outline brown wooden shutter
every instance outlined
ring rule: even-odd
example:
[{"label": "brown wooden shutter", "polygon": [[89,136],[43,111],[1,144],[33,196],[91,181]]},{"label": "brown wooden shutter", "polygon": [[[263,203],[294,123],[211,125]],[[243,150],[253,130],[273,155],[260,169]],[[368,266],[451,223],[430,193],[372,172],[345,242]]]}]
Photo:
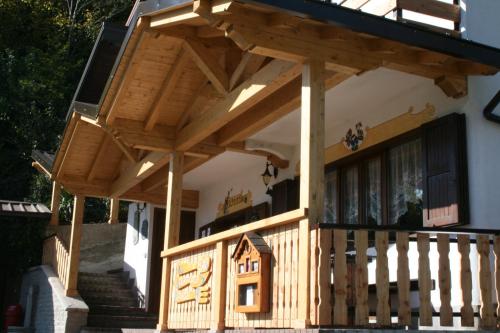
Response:
[{"label": "brown wooden shutter", "polygon": [[454,113],[426,124],[422,126],[423,136],[423,176],[424,180],[423,207],[423,218],[424,226],[444,226],[468,223],[468,191],[466,146],[465,115]]}]

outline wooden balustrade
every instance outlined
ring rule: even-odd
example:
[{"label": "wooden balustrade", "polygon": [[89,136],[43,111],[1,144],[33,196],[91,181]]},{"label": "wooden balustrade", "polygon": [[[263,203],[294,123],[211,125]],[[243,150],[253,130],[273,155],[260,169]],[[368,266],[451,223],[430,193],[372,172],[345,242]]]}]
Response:
[{"label": "wooden balustrade", "polygon": [[56,235],[44,240],[43,249],[43,258],[42,262],[46,265],[50,265],[59,278],[64,287],[67,288],[67,282],[69,263],[69,254],[68,249],[61,238]]},{"label": "wooden balustrade", "polygon": [[[162,256],[170,261],[170,281],[167,323],[168,329],[208,329],[219,330],[225,327],[246,327],[291,328],[298,316],[299,302],[298,295],[299,285],[298,281],[299,267],[299,221],[307,217],[307,209],[298,209],[216,234],[175,247],[162,252]],[[241,313],[236,311],[237,292],[235,281],[237,270],[236,264],[232,256],[240,236],[246,232],[258,232],[272,252],[271,261],[269,312],[263,313]],[[200,278],[206,280],[194,289],[188,281]],[[311,298],[313,302],[318,299],[318,288],[311,288]],[[317,248],[316,234],[314,229],[311,233],[312,244]],[[319,317],[311,309],[312,324],[316,324]],[[311,276],[318,282],[316,265],[311,271]],[[329,262],[324,265],[330,266]]]},{"label": "wooden balustrade", "polygon": [[[436,326],[492,329],[496,327],[500,289],[492,287],[500,285],[500,236],[490,236],[497,231],[479,231],[431,229],[405,230],[399,227],[372,227],[332,225],[316,225],[310,230],[311,258],[309,306],[310,324],[325,327],[403,327]],[[307,210],[300,209],[217,234],[169,249],[161,254],[170,261],[170,286],[168,296],[168,329],[207,329],[218,330],[226,328],[293,328],[299,313],[300,293],[299,272],[300,232],[299,221],[307,217]],[[271,251],[271,264],[269,290],[269,311],[260,313],[241,313],[237,311],[236,277],[238,268],[232,256],[241,235],[246,232],[258,232]],[[199,281],[200,285],[194,289],[186,287],[194,282]],[[495,259],[494,278],[491,266]]]},{"label": "wooden balustrade", "polygon": [[[394,13],[394,19],[403,22],[423,26],[429,29],[454,36],[460,37],[461,7],[456,0],[451,3],[435,0],[366,0],[364,1],[342,1],[340,5],[353,9],[358,9],[376,15],[392,18],[387,14]],[[417,17],[410,20],[404,11],[408,11],[420,14],[426,15],[426,18]],[[435,21],[438,19],[439,23]]]},{"label": "wooden balustrade", "polygon": [[[366,228],[355,225],[351,231],[349,226],[321,225],[318,236],[320,257],[318,261],[323,263],[330,262],[330,267],[323,267],[322,277],[330,282],[332,301],[329,297],[326,302],[318,301],[323,308],[320,313],[326,313],[330,320],[329,326],[396,327],[439,326],[492,329],[499,327],[500,295],[500,237],[479,231],[473,234],[467,234],[464,230],[434,230],[405,231],[398,227]],[[477,289],[480,296],[480,304],[473,304],[473,294]],[[477,275],[478,286],[472,286],[472,274]],[[495,260],[494,281],[491,267],[494,255]],[[471,257],[478,266],[471,267]]]}]

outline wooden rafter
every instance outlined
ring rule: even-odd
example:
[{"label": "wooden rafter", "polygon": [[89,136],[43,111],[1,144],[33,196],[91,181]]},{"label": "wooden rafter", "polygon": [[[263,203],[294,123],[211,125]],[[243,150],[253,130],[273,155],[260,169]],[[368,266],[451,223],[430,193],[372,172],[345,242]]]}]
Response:
[{"label": "wooden rafter", "polygon": [[[247,112],[227,124],[217,132],[218,145],[226,146],[235,141],[239,141],[244,140],[264,128],[276,121],[285,115],[300,107],[301,85],[301,78],[299,77],[282,87],[273,94],[262,100],[253,107]],[[343,73],[336,73],[327,77],[325,84],[328,90],[348,79],[351,76]]]},{"label": "wooden rafter", "polygon": [[177,132],[181,130],[188,122],[193,113],[195,113],[195,110],[198,105],[198,100],[205,96],[207,90],[212,90],[213,88],[208,81],[203,81],[193,94],[192,98],[182,113],[180,118],[177,124],[176,129]]},{"label": "wooden rafter", "polygon": [[[477,64],[462,65],[460,61],[450,56],[447,62],[439,66],[430,66],[420,62],[419,57],[421,51],[434,53],[431,51],[409,47],[404,44],[354,32],[347,29],[325,25],[320,26],[315,22],[305,19],[298,29],[282,29],[269,26],[269,19],[270,15],[255,11],[247,7],[243,8],[238,4],[234,3],[227,7],[226,12],[218,17],[220,28],[242,48],[251,52],[277,58],[301,62],[308,58],[312,58],[329,63],[334,63],[364,71],[382,66],[396,65],[398,70],[435,79],[440,76],[461,77],[476,74],[490,74],[494,71],[491,67]],[[330,39],[329,43],[324,43],[324,38],[329,30],[336,36],[344,36],[342,40]],[[212,12],[206,20],[215,20]],[[380,48],[377,43],[383,44]]]},{"label": "wooden rafter", "polygon": [[154,127],[160,115],[161,110],[164,109],[165,105],[169,100],[175,89],[178,81],[182,75],[186,66],[189,62],[187,57],[185,55],[185,51],[181,48],[175,60],[166,76],[161,85],[155,98],[150,112],[146,119],[144,126],[144,131],[151,131]]},{"label": "wooden rafter", "polygon": [[78,114],[75,125],[71,134],[70,137],[68,144],[64,152],[56,175],[54,179],[57,180],[61,178],[64,174],[65,173],[64,169],[64,165],[67,159],[68,151],[69,153],[70,148],[74,142],[78,129],[81,125],[80,121],[79,123],[80,116]]},{"label": "wooden rafter", "polygon": [[229,79],[226,71],[222,68],[217,59],[213,54],[211,50],[204,45],[199,39],[191,38],[187,38],[183,46],[186,51],[190,54],[193,60],[200,69],[212,83],[215,89],[220,93],[226,95],[229,89]]},{"label": "wooden rafter", "polygon": [[87,181],[91,181],[95,179],[99,170],[99,163],[105,158],[107,150],[112,141],[111,137],[109,135],[105,134],[101,142],[93,160],[91,167],[86,177]]},{"label": "wooden rafter", "polygon": [[176,139],[176,149],[185,151],[204,139],[229,122],[246,111],[260,100],[268,96],[278,89],[292,80],[300,74],[300,65],[295,64],[279,60],[275,60],[264,67],[233,91],[224,99],[190,123],[179,132]]},{"label": "wooden rafter", "polygon": [[117,116],[117,110],[125,98],[125,94],[138,69],[139,61],[145,51],[145,46],[150,40],[150,33],[146,32],[150,24],[150,17],[141,17],[139,20],[135,29],[135,33],[139,34],[138,41],[134,46],[134,50],[131,57],[128,61],[124,71],[126,74],[121,79],[119,86],[107,115],[106,122],[108,124],[112,124]]},{"label": "wooden rafter", "polygon": [[151,152],[139,162],[133,165],[122,172],[119,178],[112,183],[110,189],[110,197],[119,197],[133,187],[138,184],[168,163],[169,158],[167,154],[160,152]]}]

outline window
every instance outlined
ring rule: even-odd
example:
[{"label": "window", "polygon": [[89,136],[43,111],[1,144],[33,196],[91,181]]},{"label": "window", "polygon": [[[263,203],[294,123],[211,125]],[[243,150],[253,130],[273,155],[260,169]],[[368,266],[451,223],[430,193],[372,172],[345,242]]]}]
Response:
[{"label": "window", "polygon": [[325,178],[325,212],[324,219],[326,223],[379,225],[388,224],[408,226],[432,226],[456,224],[464,224],[468,222],[467,172],[465,155],[465,119],[463,115],[453,114],[424,125],[420,128],[388,141],[350,156],[327,167]]}]

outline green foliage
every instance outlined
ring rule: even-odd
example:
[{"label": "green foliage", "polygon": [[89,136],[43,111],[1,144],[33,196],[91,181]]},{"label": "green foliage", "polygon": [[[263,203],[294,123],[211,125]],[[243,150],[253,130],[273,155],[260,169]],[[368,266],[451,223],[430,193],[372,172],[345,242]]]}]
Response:
[{"label": "green foliage", "polygon": [[[50,199],[51,188],[49,182],[33,170],[30,157],[32,149],[38,149],[55,152],[65,125],[65,116],[98,32],[103,21],[125,22],[132,4],[132,0],[0,0],[0,181],[0,199],[21,200],[27,198],[47,204]],[[97,219],[105,207],[105,202],[90,201],[88,208],[97,212],[89,212],[89,219]],[[65,222],[71,219],[70,196],[63,194],[61,217]]]}]

